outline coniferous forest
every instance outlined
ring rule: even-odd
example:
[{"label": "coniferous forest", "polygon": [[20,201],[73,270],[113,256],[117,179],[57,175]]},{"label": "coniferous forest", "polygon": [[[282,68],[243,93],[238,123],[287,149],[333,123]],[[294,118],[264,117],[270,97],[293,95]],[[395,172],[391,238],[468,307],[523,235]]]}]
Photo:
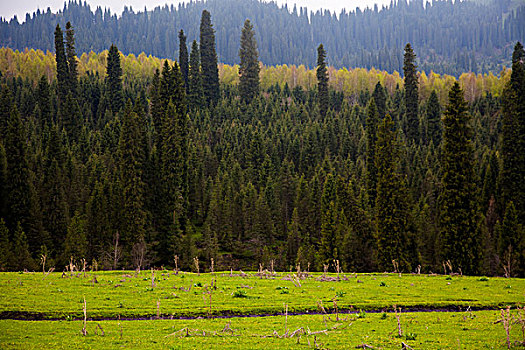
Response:
[{"label": "coniferous forest", "polygon": [[329,55],[328,63],[335,67],[360,67],[401,72],[403,65],[403,47],[409,41],[417,50],[420,70],[458,76],[465,71],[499,73],[504,66],[510,67],[514,43],[525,38],[525,3],[521,0],[480,0],[462,1],[440,0],[405,0],[393,1],[388,7],[378,8],[354,9],[335,14],[328,11],[310,11],[304,7],[279,7],[274,3],[265,3],[254,0],[218,0],[196,1],[185,4],[158,7],[154,9],[126,8],[121,15],[99,7],[92,9],[81,1],[70,1],[56,14],[43,7],[22,19],[0,20],[0,45],[20,50],[30,48],[54,51],[53,33],[58,22],[63,29],[68,20],[75,25],[77,50],[81,52],[102,51],[114,44],[124,53],[147,54],[162,58],[178,57],[178,28],[183,28],[190,44],[195,38],[199,42],[201,13],[205,8],[213,14],[216,33],[217,54],[220,62],[230,64],[241,62],[238,53],[239,33],[245,20],[249,18],[257,33],[261,62],[268,65],[286,64],[305,65],[311,68],[316,66],[317,55],[316,48],[322,42]]},{"label": "coniferous forest", "polygon": [[[0,270],[35,270],[42,255],[56,268],[81,259],[101,269],[139,268],[175,265],[190,271],[194,258],[215,262],[216,269],[256,269],[261,264],[285,271],[298,264],[312,271],[334,270],[335,260],[346,271],[441,271],[445,268],[461,274],[525,276],[525,50],[515,39],[523,34],[523,12],[519,7],[501,27],[497,22],[479,22],[500,28],[464,31],[451,27],[450,32],[463,37],[452,40],[437,27],[432,33],[447,45],[441,46],[416,36],[417,22],[400,28],[410,31],[387,39],[400,53],[399,62],[382,68],[403,72],[396,87],[386,88],[375,74],[373,87],[350,95],[330,84],[331,65],[376,64],[363,58],[365,52],[379,53],[388,42],[371,38],[367,46],[338,46],[338,31],[325,30],[327,37],[314,37],[315,47],[299,35],[317,36],[314,30],[297,29],[297,37],[284,37],[285,47],[278,41],[266,50],[280,28],[270,21],[266,29],[256,20],[267,12],[295,18],[299,29],[307,16],[250,0],[240,7],[259,9],[253,20],[221,17],[235,1],[218,10],[218,0],[152,11],[155,22],[143,13],[125,12],[120,19],[72,2],[60,14],[40,13],[20,25],[15,22],[1,24],[2,43],[51,49],[55,52],[53,72],[35,80],[6,71],[0,74]],[[429,55],[432,46],[436,55],[450,57],[441,69],[460,71],[468,68],[453,59],[455,54],[479,53],[496,68],[495,52],[507,55],[512,71],[499,78],[505,87],[473,95],[457,80],[426,96],[421,93],[422,68],[437,63]],[[502,5],[499,13],[483,10],[474,3],[437,1],[423,8],[420,2],[398,3],[388,8],[342,15],[338,20],[325,13],[313,14],[311,29],[318,20],[336,28],[352,18],[370,22],[370,28],[356,24],[354,35],[365,35],[372,26],[388,26],[388,14],[399,12],[439,14],[474,10],[463,25],[481,16],[500,15],[509,9]],[[260,63],[281,63],[289,60],[315,65],[314,86],[291,85],[276,77],[277,84],[262,85]],[[122,52],[140,50],[170,58],[146,78],[132,78],[124,73]],[[77,51],[107,49],[104,74],[80,71]],[[219,64],[239,61],[237,84],[219,79]],[[48,39],[46,29],[39,30],[40,39],[32,38],[25,29],[32,25],[47,28],[51,22],[54,28]],[[167,23],[173,23],[165,36],[145,39],[133,35],[149,35]],[[183,26],[194,17],[199,10],[199,26]],[[453,46],[457,42],[466,42],[464,50]],[[221,28],[237,28],[230,36]],[[87,38],[97,39],[87,48]]]}]

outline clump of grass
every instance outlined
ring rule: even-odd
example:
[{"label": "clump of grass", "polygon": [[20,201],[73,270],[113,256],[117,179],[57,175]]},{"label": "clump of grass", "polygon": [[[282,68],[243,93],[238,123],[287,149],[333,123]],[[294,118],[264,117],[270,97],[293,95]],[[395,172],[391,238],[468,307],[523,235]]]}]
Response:
[{"label": "clump of grass", "polygon": [[366,317],[366,312],[362,310],[359,310],[358,315],[357,313],[357,318],[358,318],[362,319]]},{"label": "clump of grass", "polygon": [[388,285],[386,283],[382,281],[382,283],[381,281],[379,286],[381,287],[385,287]]},{"label": "clump of grass", "polygon": [[232,296],[235,298],[247,298],[248,296],[246,291],[244,290],[237,290],[233,292]]},{"label": "clump of grass", "polygon": [[482,282],[489,281],[489,278],[485,277],[482,277],[477,280],[479,281],[484,281]]},{"label": "clump of grass", "polygon": [[417,335],[418,334],[409,332],[405,335],[405,339],[408,340],[416,340],[417,336]]},{"label": "clump of grass", "polygon": [[387,319],[388,316],[386,312],[383,312],[380,318],[383,319]]},{"label": "clump of grass", "polygon": [[345,296],[346,292],[342,291],[338,291],[336,294],[336,297],[341,298]]}]

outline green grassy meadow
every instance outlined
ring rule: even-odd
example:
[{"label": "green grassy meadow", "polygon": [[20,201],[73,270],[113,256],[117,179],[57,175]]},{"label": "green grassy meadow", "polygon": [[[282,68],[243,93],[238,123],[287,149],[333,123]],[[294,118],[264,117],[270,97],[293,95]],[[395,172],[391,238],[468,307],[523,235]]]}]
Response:
[{"label": "green grassy meadow", "polygon": [[[0,348],[176,348],[331,348],[352,348],[363,343],[382,349],[400,349],[402,341],[415,349],[493,349],[506,348],[506,335],[499,309],[525,305],[525,279],[512,279],[460,276],[399,274],[349,274],[343,275],[314,273],[299,279],[294,273],[263,274],[235,272],[224,272],[200,274],[155,270],[152,284],[152,270],[137,274],[133,271],[91,272],[64,276],[60,273],[0,273]],[[524,341],[522,331],[525,312],[514,309],[512,313],[511,342]],[[398,336],[398,322],[393,310],[394,305],[406,311],[438,311],[434,312],[399,312],[403,336]],[[87,336],[82,335],[84,298],[87,306]],[[231,330],[223,331],[229,321]],[[258,316],[228,318],[224,316]],[[287,307],[288,316],[283,316]]]},{"label": "green grassy meadow", "polygon": [[[87,323],[87,336],[81,335],[82,321],[26,321],[0,320],[0,349],[22,348],[26,349],[87,348],[111,349],[117,348],[198,349],[210,348],[251,349],[257,348],[278,349],[296,348],[301,349],[317,348],[344,349],[354,348],[363,343],[378,349],[401,349],[402,342],[416,349],[506,349],[506,333],[501,323],[494,323],[502,316],[496,310],[471,312],[433,312],[401,313],[400,320],[403,336],[398,336],[397,319],[393,313],[365,313],[361,319],[356,315],[345,315],[346,320],[335,321],[335,316],[313,315],[289,316],[285,324],[285,316],[200,319],[184,320],[92,321]],[[511,343],[522,339],[520,328],[518,324],[511,329]],[[302,328],[304,333],[300,331],[291,337],[282,337],[286,328],[289,335]],[[230,320],[229,328],[234,332],[222,331]],[[103,336],[98,325],[104,330]]]}]

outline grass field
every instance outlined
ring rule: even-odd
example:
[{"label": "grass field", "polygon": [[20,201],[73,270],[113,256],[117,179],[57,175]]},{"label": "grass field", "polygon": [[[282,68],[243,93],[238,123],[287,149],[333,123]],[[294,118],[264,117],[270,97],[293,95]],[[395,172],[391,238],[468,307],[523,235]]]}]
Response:
[{"label": "grass field", "polygon": [[[132,271],[91,272],[64,276],[60,273],[0,273],[0,348],[109,348],[130,347],[157,348],[200,348],[213,347],[236,348],[354,348],[362,342],[379,349],[400,349],[403,342],[415,349],[491,349],[506,348],[506,333],[499,309],[525,305],[525,279],[515,279],[437,275],[393,274],[310,274],[303,276],[291,273],[264,274],[233,272],[222,272],[211,274],[176,273],[165,271],[142,271],[139,275]],[[513,309],[510,331],[510,342],[524,341],[525,312]],[[84,299],[86,303],[87,336],[82,336]],[[403,336],[399,336],[398,322],[393,310],[394,305],[404,310],[398,316]],[[224,318],[219,316],[250,316],[259,316]],[[229,321],[231,330],[223,331]],[[409,312],[404,311],[438,311],[434,312]]]},{"label": "grass field", "polygon": [[[87,336],[81,335],[82,321],[26,321],[0,320],[0,349],[21,348],[27,349],[84,348],[156,348],[171,349],[238,348],[242,349],[263,348],[271,349],[308,348],[348,349],[363,344],[382,349],[401,349],[402,342],[415,349],[506,349],[506,333],[502,323],[494,323],[501,317],[499,311],[455,312],[425,312],[400,314],[400,322],[403,336],[398,335],[397,319],[393,313],[366,313],[360,318],[356,315],[346,315],[337,323],[334,316],[312,315],[290,316],[248,317],[221,319],[116,321],[87,322]],[[511,327],[510,339],[512,344],[523,340],[520,324]],[[289,335],[296,331],[294,336],[283,337],[287,330]],[[225,327],[233,330],[223,332]],[[512,315],[518,316],[515,310]]]}]

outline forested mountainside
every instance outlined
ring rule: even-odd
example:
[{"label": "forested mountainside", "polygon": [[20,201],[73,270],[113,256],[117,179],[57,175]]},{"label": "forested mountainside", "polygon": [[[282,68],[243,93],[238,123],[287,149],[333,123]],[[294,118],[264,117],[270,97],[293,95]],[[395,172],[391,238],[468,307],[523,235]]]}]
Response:
[{"label": "forested mountainside", "polygon": [[329,53],[328,62],[331,66],[374,68],[391,72],[402,70],[403,58],[402,47],[409,41],[417,51],[419,69],[427,72],[445,73],[458,76],[465,71],[498,73],[504,65],[510,68],[512,50],[516,41],[525,39],[525,7],[522,0],[507,0],[472,2],[468,1],[446,1],[400,0],[387,7],[342,12],[336,15],[327,11],[308,12],[306,8],[279,7],[274,3],[265,3],[254,0],[207,0],[172,6],[157,7],[153,10],[135,9],[128,8],[119,16],[101,8],[92,9],[84,3],[70,2],[56,14],[42,9],[26,17],[21,24],[18,19],[9,20],[3,19],[0,23],[0,45],[22,50],[27,47],[53,51],[53,31],[58,22],[63,27],[69,20],[77,29],[77,48],[78,52],[101,51],[115,43],[123,53],[148,54],[163,58],[178,57],[177,30],[184,29],[190,41],[198,39],[200,14],[205,7],[212,13],[215,26],[219,61],[228,64],[238,63],[238,43],[240,26],[246,18],[250,18],[256,30],[261,62],[268,65],[293,64],[314,67],[316,63],[316,48],[321,42]]},{"label": "forested mountainside", "polygon": [[460,86],[454,78],[417,72],[416,55],[410,43],[404,47],[403,76],[376,71],[328,69],[326,61],[330,56],[322,44],[317,47],[316,73],[293,67],[260,67],[254,27],[248,19],[240,32],[240,67],[219,65],[210,13],[202,11],[198,40],[189,45],[183,31],[178,32],[179,57],[177,61],[122,55],[114,44],[105,53],[76,56],[75,36],[82,33],[67,22],[64,33],[58,24],[54,32],[55,56],[32,50],[21,53],[2,48],[0,79],[0,269],[34,269],[39,259],[60,268],[73,260],[107,269],[178,265],[191,270],[194,259],[215,262],[216,269],[270,267],[283,270],[299,265],[309,270],[343,269],[354,271],[435,271],[442,268],[465,274],[524,275],[525,159],[525,52],[520,42],[514,45],[511,70],[500,77],[462,74]]}]

